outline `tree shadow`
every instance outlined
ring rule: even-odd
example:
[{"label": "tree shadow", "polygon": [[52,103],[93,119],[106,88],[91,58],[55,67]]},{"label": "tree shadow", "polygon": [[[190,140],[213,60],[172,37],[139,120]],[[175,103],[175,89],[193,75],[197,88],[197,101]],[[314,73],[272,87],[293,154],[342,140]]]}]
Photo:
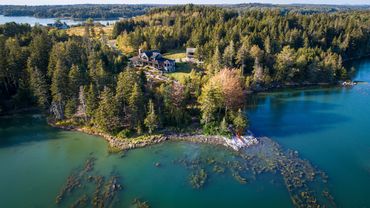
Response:
[{"label": "tree shadow", "polygon": [[45,118],[40,116],[30,115],[15,115],[3,117],[0,117],[0,148],[19,145],[25,144],[33,142],[41,141],[53,139],[58,139],[57,133],[61,131],[57,129],[49,126],[48,125]]}]

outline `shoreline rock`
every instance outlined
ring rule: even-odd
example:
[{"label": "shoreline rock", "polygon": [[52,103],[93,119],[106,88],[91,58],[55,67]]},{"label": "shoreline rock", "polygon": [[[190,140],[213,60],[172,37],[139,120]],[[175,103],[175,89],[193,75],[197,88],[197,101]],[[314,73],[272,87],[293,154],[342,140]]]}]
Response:
[{"label": "shoreline rock", "polygon": [[117,138],[113,136],[90,128],[69,126],[61,126],[54,123],[49,122],[49,125],[53,126],[53,127],[69,131],[76,131],[104,138],[108,142],[111,147],[117,148],[122,151],[139,148],[161,143],[167,141],[183,141],[195,143],[201,143],[206,144],[217,145],[221,146],[237,151],[241,149],[246,148],[253,145],[258,144],[258,139],[253,136],[243,136],[242,138],[238,138],[234,137],[230,139],[222,136],[216,135],[191,134],[189,133],[178,133],[180,134],[173,133],[161,135],[148,135],[145,140],[138,141],[134,139],[123,139]]}]

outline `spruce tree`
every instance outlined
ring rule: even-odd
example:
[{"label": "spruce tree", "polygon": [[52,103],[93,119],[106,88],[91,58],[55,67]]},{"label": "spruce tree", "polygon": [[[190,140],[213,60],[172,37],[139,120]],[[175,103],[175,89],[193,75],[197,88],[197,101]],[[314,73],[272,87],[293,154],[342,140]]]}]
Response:
[{"label": "spruce tree", "polygon": [[86,113],[89,118],[93,118],[93,117],[98,106],[98,94],[96,86],[92,83],[90,83],[90,85],[85,87],[86,95]]},{"label": "spruce tree", "polygon": [[112,92],[108,87],[104,87],[104,89],[100,96],[99,106],[96,111],[95,114],[95,118],[94,120],[97,126],[102,130],[109,133],[116,133],[120,130],[121,126],[120,118],[118,116],[118,111],[116,103],[114,101],[114,96]]},{"label": "spruce tree", "polygon": [[241,109],[239,109],[236,116],[235,117],[233,121],[234,127],[237,134],[237,136],[241,136],[247,127],[249,126],[248,121],[246,117],[244,111],[243,113]]},{"label": "spruce tree", "polygon": [[134,127],[136,127],[138,131],[140,129],[138,128],[142,123],[143,119],[144,101],[144,96],[142,91],[138,83],[135,83],[133,87],[131,95],[128,101],[130,113],[131,121],[131,126]]},{"label": "spruce tree", "polygon": [[144,121],[145,126],[148,128],[149,135],[150,134],[159,126],[159,120],[155,112],[154,105],[152,101],[153,100],[150,100],[148,106],[148,110],[147,115]]}]

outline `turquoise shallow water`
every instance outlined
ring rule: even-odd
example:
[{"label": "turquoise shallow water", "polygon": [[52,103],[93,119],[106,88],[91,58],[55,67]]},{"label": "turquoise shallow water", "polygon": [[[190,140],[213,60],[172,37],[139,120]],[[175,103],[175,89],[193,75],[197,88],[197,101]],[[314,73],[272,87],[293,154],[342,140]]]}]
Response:
[{"label": "turquoise shallow water", "polygon": [[[219,161],[232,161],[239,160],[231,152],[218,147],[186,143],[167,143],[128,152],[125,156],[107,154],[107,143],[101,138],[80,133],[57,130],[47,126],[43,118],[27,115],[0,119],[0,207],[69,207],[68,200],[60,205],[55,205],[55,198],[71,172],[82,166],[87,158],[92,156],[96,158],[94,173],[108,177],[113,172],[119,174],[124,188],[119,194],[119,202],[116,207],[130,207],[134,198],[139,198],[149,202],[152,207],[231,207],[292,207],[289,194],[282,180],[278,175],[264,174],[244,185],[238,183],[228,174],[210,174],[207,182],[203,189],[199,190],[192,189],[188,182],[190,171],[184,167],[173,162],[180,158],[212,157]],[[260,95],[246,111],[252,122],[252,130],[258,135],[269,136],[278,142],[282,147],[297,150],[303,158],[310,160],[313,164],[328,174],[329,178],[328,185],[338,207],[370,207],[370,133],[370,86],[365,83],[350,89],[337,88],[333,89],[291,90]],[[359,70],[355,80],[370,81],[370,61],[361,61],[355,65]],[[90,188],[82,188],[69,197],[71,201]],[[156,162],[162,163],[160,168],[154,167]]]},{"label": "turquoise shallow water", "polygon": [[[103,139],[81,133],[56,130],[46,126],[43,119],[24,117],[1,119],[1,132],[0,163],[3,167],[0,173],[0,207],[54,207],[55,198],[71,172],[80,166],[91,155],[97,158],[95,169],[96,174],[107,176],[113,171],[120,174],[124,188],[119,194],[120,201],[116,207],[129,207],[134,198],[140,198],[148,201],[152,207],[226,207],[232,204],[238,207],[244,207],[251,204],[257,204],[262,207],[269,207],[276,205],[283,207],[290,207],[291,205],[288,193],[285,190],[282,180],[272,175],[262,175],[256,180],[247,185],[242,185],[235,181],[231,176],[226,174],[210,176],[205,188],[201,190],[195,190],[189,185],[188,180],[190,172],[182,166],[173,162],[178,158],[214,157],[218,160],[235,160],[235,156],[222,148],[205,145],[200,145],[188,143],[167,143],[128,152],[127,156],[111,155],[107,154],[107,144]],[[161,168],[155,167],[155,162],[161,162]],[[68,207],[68,203],[60,205],[60,207]],[[263,199],[269,196],[269,200]]]}]

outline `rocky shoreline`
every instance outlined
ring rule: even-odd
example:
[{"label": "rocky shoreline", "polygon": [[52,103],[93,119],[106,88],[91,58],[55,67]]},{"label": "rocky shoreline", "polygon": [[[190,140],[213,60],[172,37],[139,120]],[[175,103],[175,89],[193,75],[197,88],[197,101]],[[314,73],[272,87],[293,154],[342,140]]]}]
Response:
[{"label": "rocky shoreline", "polygon": [[118,138],[91,128],[82,127],[66,126],[57,125],[49,122],[50,125],[57,128],[70,131],[77,131],[91,135],[103,137],[108,142],[110,146],[120,151],[122,151],[139,148],[161,143],[167,141],[184,141],[196,143],[201,143],[215,145],[223,146],[237,151],[242,148],[245,148],[258,143],[258,140],[255,138],[241,146],[240,143],[236,146],[234,142],[235,138],[231,139],[221,136],[215,135],[208,135],[185,133],[169,133],[157,135],[149,135],[145,136],[145,139],[138,140],[136,139],[124,139]]}]

